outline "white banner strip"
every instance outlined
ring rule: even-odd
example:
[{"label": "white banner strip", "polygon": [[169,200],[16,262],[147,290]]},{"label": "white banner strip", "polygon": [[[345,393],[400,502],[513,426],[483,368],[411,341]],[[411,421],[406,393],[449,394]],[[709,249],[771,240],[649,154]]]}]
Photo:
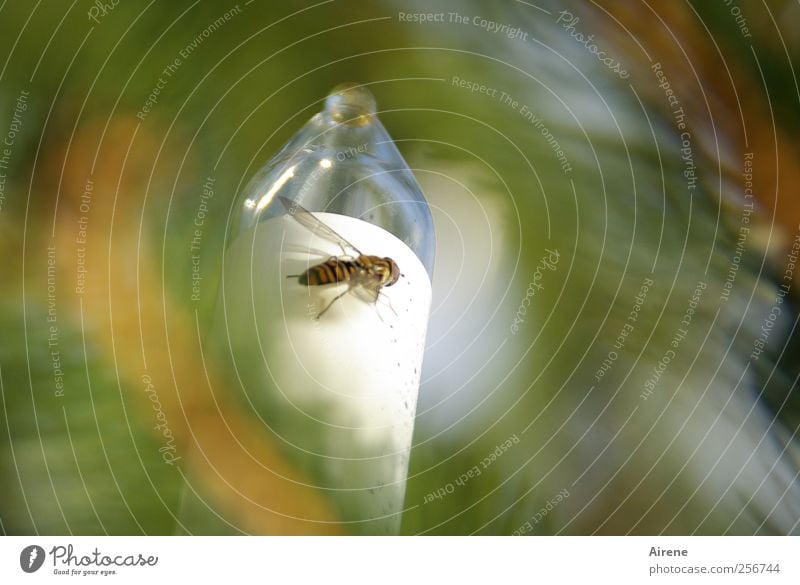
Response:
[{"label": "white banner strip", "polygon": [[491,583],[582,583],[610,582],[617,584],[651,582],[655,583],[800,584],[798,565],[799,538],[795,537],[431,537],[336,537],[30,537],[0,537],[0,584],[67,582],[128,584],[182,582],[192,578],[207,583],[291,583],[356,584]]}]

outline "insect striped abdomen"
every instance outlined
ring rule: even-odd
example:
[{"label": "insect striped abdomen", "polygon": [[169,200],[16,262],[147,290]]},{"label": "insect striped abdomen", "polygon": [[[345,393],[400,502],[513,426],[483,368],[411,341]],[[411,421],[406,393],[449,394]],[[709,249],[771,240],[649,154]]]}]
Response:
[{"label": "insect striped abdomen", "polygon": [[359,269],[358,261],[354,261],[331,258],[325,262],[310,268],[304,273],[299,276],[298,280],[299,284],[310,286],[315,286],[339,283],[348,281]]}]

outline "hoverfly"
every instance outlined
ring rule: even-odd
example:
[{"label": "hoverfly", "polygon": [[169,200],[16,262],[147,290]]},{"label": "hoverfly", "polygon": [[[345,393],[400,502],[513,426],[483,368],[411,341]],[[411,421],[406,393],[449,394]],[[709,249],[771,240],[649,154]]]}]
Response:
[{"label": "hoverfly", "polygon": [[337,300],[352,291],[363,300],[373,304],[377,302],[382,288],[394,285],[401,275],[398,265],[392,258],[366,255],[310,212],[298,204],[283,197],[278,197],[290,215],[302,225],[316,235],[339,246],[342,250],[343,256],[332,256],[323,262],[309,268],[301,274],[288,276],[288,278],[298,278],[298,283],[307,286],[320,286],[347,283],[347,289],[335,297],[315,318],[319,319]]}]

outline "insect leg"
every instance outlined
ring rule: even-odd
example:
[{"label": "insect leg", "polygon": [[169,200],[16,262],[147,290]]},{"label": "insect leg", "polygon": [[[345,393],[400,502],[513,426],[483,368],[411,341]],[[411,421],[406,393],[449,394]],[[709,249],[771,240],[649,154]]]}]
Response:
[{"label": "insect leg", "polygon": [[378,306],[379,305],[378,301],[385,301],[385,304],[387,304],[396,317],[397,314],[391,303],[391,301],[389,297],[385,295],[380,295],[376,300],[374,304],[376,314],[378,315],[382,322],[384,322]]},{"label": "insect leg", "polygon": [[348,289],[338,295],[315,317],[315,320],[319,320],[324,313],[338,300],[350,291],[349,286]]},{"label": "insect leg", "polygon": [[391,300],[388,296],[384,295],[384,297],[387,302],[390,309],[391,309],[395,316],[397,316],[397,314],[391,302]]}]

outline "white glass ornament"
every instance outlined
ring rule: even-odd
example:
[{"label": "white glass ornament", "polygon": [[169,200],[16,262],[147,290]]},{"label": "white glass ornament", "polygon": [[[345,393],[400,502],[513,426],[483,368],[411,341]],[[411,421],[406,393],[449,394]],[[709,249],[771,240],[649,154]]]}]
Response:
[{"label": "white glass ornament", "polygon": [[337,87],[326,99],[323,111],[314,116],[255,176],[237,202],[225,260],[214,339],[221,341],[244,400],[286,457],[333,505],[345,532],[361,534],[396,534],[400,527],[430,301],[435,240],[430,210],[416,180],[376,115],[374,98],[365,88],[350,84]]}]

